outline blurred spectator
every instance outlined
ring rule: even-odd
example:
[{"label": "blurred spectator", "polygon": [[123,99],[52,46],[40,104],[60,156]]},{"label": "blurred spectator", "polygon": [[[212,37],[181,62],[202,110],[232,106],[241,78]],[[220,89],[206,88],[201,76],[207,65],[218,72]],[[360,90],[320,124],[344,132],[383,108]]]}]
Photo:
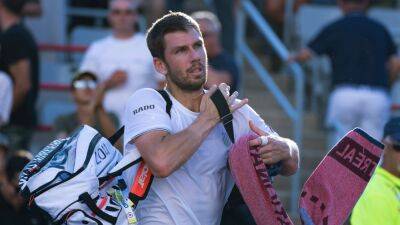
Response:
[{"label": "blurred spectator", "polygon": [[40,0],[25,0],[25,3],[22,10],[22,14],[25,16],[32,17],[40,17],[42,13],[42,9]]},{"label": "blurred spectator", "polygon": [[21,16],[22,10],[25,0],[0,0],[0,23],[2,31],[0,38],[0,43],[1,47],[0,54],[0,70],[4,71],[11,76],[14,84],[13,95],[13,102],[12,113],[10,119],[10,123],[5,127],[1,128],[1,132],[9,136],[12,148],[18,149],[23,148],[27,148],[31,139],[34,128],[36,124],[36,114],[35,105],[37,97],[39,80],[38,71],[38,52],[36,44],[31,34],[28,30],[21,22]]},{"label": "blurred spectator", "polygon": [[9,76],[6,74],[0,71],[0,103],[1,101],[0,108],[0,127],[4,126],[3,125],[8,123],[9,118],[11,111],[12,105],[13,89],[13,85],[11,80]]},{"label": "blurred spectator", "polygon": [[74,101],[76,104],[77,108],[76,112],[60,116],[56,120],[54,125],[57,134],[57,138],[64,138],[70,135],[78,127],[83,124],[89,125],[99,131],[103,135],[107,137],[111,136],[115,132],[118,125],[118,120],[114,114],[105,112],[102,104],[104,93],[104,84],[98,84],[96,76],[89,72],[84,72],[76,75],[71,83],[71,88]]},{"label": "blurred spectator", "polygon": [[385,146],[382,163],[381,166],[378,166],[366,189],[358,201],[351,215],[351,225],[389,225],[400,224],[400,117],[391,119],[385,126],[383,142]]},{"label": "blurred spectator", "polygon": [[[285,17],[285,14],[286,0],[268,0],[264,1],[264,7],[266,16],[269,18],[270,22],[274,23],[278,28],[279,26],[279,35],[281,34]],[[311,0],[292,0],[294,1],[293,6],[293,12],[297,12],[297,11],[301,5],[310,1]]]},{"label": "blurred spectator", "polygon": [[[95,26],[93,25],[102,26],[106,26],[106,22],[105,19],[95,20],[98,18],[92,18],[94,17],[75,15],[70,15],[68,21],[67,30],[69,34],[76,26]],[[108,4],[109,0],[95,0],[97,1],[89,0],[69,0],[66,4],[71,8],[78,8],[99,10],[103,10],[107,9]]]},{"label": "blurred spectator", "polygon": [[136,11],[137,5],[135,1],[125,0],[114,0],[110,2],[110,9],[108,18],[112,28],[112,35],[96,42],[91,45],[86,54],[80,69],[82,71],[90,71],[97,75],[100,82],[105,82],[106,92],[104,102],[104,106],[107,111],[114,112],[121,121],[124,111],[124,101],[137,90],[144,87],[157,88],[164,77],[156,72],[153,65],[152,57],[147,47],[145,37],[143,34],[137,32],[134,27],[138,17]]},{"label": "blurred spectator", "polygon": [[[212,8],[215,9],[215,12],[222,25],[221,28],[221,36],[220,36],[223,47],[229,54],[234,54],[235,48],[235,30],[234,15],[236,0],[213,0],[208,2],[213,2]],[[155,13],[161,13],[156,16],[156,18],[162,17],[162,14],[169,10],[174,11],[180,11],[184,12],[184,0],[149,0],[153,3],[151,4],[157,7],[149,11],[155,10],[152,17],[153,19]],[[163,6],[166,9],[161,10]]]},{"label": "blurred spectator", "polygon": [[26,201],[19,195],[18,190],[18,184],[19,174],[27,163],[32,159],[32,155],[26,151],[17,151],[8,159],[6,165],[6,169],[7,181],[1,183],[0,188],[0,218],[1,224],[14,225],[44,225],[49,224],[49,221],[41,214],[30,211],[26,208]]},{"label": "blurred spectator", "polygon": [[7,153],[9,152],[9,142],[8,138],[4,135],[0,133],[0,184],[7,181],[5,170],[6,161],[7,157]]},{"label": "blurred spectator", "polygon": [[339,124],[341,128],[335,130],[334,139],[337,140],[354,127],[358,126],[365,130],[374,137],[380,139],[382,136],[383,127],[388,118],[390,111],[389,85],[390,81],[389,70],[394,74],[399,70],[399,61],[396,55],[397,49],[391,37],[385,27],[378,22],[366,16],[366,10],[368,6],[368,0],[339,0],[338,3],[341,9],[345,13],[343,17],[325,27],[308,45],[308,48],[302,49],[298,54],[291,56],[289,60],[295,60],[304,61],[310,59],[315,53],[320,55],[324,54],[328,55],[332,63],[332,86],[333,90],[328,103],[327,116],[327,125],[336,128],[335,124]]},{"label": "blurred spectator", "polygon": [[204,40],[207,53],[209,66],[206,87],[208,88],[215,84],[226,83],[231,87],[230,92],[232,93],[238,89],[239,79],[239,71],[234,59],[231,55],[224,50],[221,44],[219,39],[221,30],[221,25],[217,17],[213,13],[206,11],[200,11],[194,13],[191,15],[199,24]]}]

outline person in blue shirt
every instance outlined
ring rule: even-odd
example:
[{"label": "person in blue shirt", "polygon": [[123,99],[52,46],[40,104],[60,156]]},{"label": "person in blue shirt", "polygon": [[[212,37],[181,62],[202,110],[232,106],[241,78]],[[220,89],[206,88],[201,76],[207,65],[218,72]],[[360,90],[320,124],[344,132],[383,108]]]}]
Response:
[{"label": "person in blue shirt", "polygon": [[289,57],[289,60],[305,61],[316,55],[326,55],[330,58],[332,66],[332,72],[331,85],[332,91],[329,98],[326,121],[328,126],[338,123],[343,128],[336,130],[335,139],[339,140],[343,135],[356,126],[360,127],[376,138],[381,139],[384,125],[390,114],[390,99],[389,95],[390,81],[389,75],[399,70],[399,60],[397,56],[397,48],[389,33],[383,25],[367,16],[366,13],[370,0],[339,0],[338,4],[345,15],[323,28],[308,45],[297,53]]}]

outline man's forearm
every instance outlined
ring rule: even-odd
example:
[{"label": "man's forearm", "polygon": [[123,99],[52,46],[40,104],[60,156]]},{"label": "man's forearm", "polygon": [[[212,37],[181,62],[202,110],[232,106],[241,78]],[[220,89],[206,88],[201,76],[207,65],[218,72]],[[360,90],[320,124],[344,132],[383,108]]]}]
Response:
[{"label": "man's forearm", "polygon": [[[218,122],[214,120],[201,116],[199,116],[195,121],[195,122],[185,129],[175,134],[161,137],[161,141],[157,140],[158,144],[152,146],[154,149],[145,149],[141,152],[143,157],[155,176],[162,177],[166,177],[179,168],[197,151],[201,144]],[[140,150],[140,143],[138,147]]]}]

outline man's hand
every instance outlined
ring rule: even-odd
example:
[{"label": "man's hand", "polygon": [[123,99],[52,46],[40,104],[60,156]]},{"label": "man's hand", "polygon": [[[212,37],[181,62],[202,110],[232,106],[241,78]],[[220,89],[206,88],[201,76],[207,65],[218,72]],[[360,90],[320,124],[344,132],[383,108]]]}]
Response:
[{"label": "man's hand", "polygon": [[126,82],[127,78],[127,74],[125,71],[121,70],[116,70],[112,75],[106,82],[105,80],[105,87],[107,90],[110,89],[123,85]]},{"label": "man's hand", "polygon": [[227,84],[223,83],[221,83],[218,87],[215,85],[212,86],[207,93],[203,95],[200,106],[200,114],[204,115],[204,116],[217,124],[220,120],[219,114],[216,107],[212,101],[210,97],[217,89],[218,88],[221,92],[226,100],[231,112],[232,113],[242,107],[246,104],[248,103],[248,99],[244,99],[238,102],[238,104],[235,100],[239,93],[235,92],[231,95],[229,93],[230,88]]},{"label": "man's hand", "polygon": [[303,62],[308,60],[312,58],[313,54],[313,53],[310,49],[306,48],[302,48],[298,53],[293,54],[288,57],[287,62],[291,63],[292,62],[296,61]]},{"label": "man's hand", "polygon": [[271,165],[281,161],[289,160],[291,158],[292,152],[289,145],[285,139],[281,137],[274,135],[267,135],[267,133],[262,130],[254,125],[251,120],[249,123],[251,130],[260,136],[268,136],[268,143],[262,146],[262,141],[260,137],[249,141],[250,146],[260,146],[259,151],[260,156],[266,165]]},{"label": "man's hand", "polygon": [[[250,146],[259,146],[259,150],[260,156],[265,164],[270,165],[274,164],[280,161],[282,162],[282,169],[280,172],[281,175],[287,176],[291,175],[295,173],[299,167],[299,150],[297,144],[288,138],[284,138],[273,135],[268,135],[268,143],[262,146],[261,147],[262,141],[260,137],[249,141]],[[250,121],[249,125],[252,131],[258,135],[263,136],[267,135],[265,132],[257,127]]]}]

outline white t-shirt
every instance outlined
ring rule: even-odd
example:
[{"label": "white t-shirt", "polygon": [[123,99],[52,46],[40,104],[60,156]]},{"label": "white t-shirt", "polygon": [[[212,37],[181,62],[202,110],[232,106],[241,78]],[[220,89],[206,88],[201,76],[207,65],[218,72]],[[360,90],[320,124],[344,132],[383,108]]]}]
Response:
[{"label": "white t-shirt", "polygon": [[111,111],[115,113],[121,122],[123,117],[125,101],[138,89],[147,87],[152,88],[157,88],[157,82],[164,79],[162,75],[156,72],[153,65],[153,59],[146,43],[145,36],[142,34],[136,34],[128,39],[118,39],[111,35],[95,42],[90,46],[83,60],[80,71],[89,71],[95,73],[98,77],[100,81],[104,81],[110,78],[113,73],[118,70],[122,70],[127,72],[127,82],[121,86],[107,91],[104,100],[104,106],[107,111]]},{"label": "white t-shirt", "polygon": [[[232,189],[234,183],[227,166],[228,152],[231,142],[221,122],[211,132],[198,149],[185,164],[166,178],[154,178],[151,188],[146,199],[140,202],[136,211],[140,225],[159,224],[169,225],[173,224],[182,225],[216,225],[220,223],[223,207]],[[129,141],[151,130],[165,130],[172,134],[177,133],[191,125],[199,114],[188,109],[170,95],[172,101],[171,118],[166,112],[166,102],[156,90],[146,88],[138,91],[128,99],[125,111],[125,120],[124,147],[125,153],[138,150]],[[252,120],[259,127],[269,133],[273,132],[250,106],[246,105],[234,113],[234,131],[236,139],[250,132],[248,121]]]},{"label": "white t-shirt", "polygon": [[9,76],[3,72],[0,71],[0,126],[7,123],[9,121],[9,117],[11,112],[13,96],[13,85],[11,80]]}]

